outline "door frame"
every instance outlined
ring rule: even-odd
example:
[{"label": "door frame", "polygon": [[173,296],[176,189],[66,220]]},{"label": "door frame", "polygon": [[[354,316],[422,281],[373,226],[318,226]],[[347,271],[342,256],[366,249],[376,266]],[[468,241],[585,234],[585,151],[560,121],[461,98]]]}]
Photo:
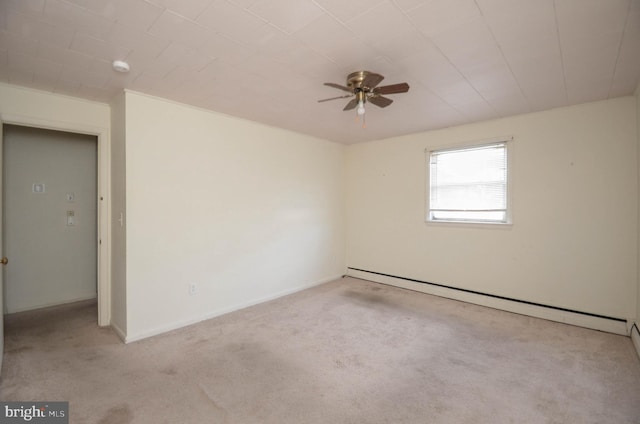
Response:
[{"label": "door frame", "polygon": [[61,122],[8,114],[1,114],[0,119],[0,126],[10,124],[43,129],[83,134],[97,137],[97,238],[97,297],[98,311],[97,322],[100,327],[110,326],[111,320],[111,252],[110,248],[111,226],[110,150],[109,128],[85,126],[75,123]]}]

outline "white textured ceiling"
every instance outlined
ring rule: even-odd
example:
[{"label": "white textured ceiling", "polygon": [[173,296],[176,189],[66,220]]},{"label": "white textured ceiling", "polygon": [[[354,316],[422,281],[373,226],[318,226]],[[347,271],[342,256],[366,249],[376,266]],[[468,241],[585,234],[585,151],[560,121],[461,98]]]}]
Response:
[{"label": "white textured ceiling", "polygon": [[[0,81],[107,103],[125,88],[339,142],[352,143],[632,94],[640,81],[640,0],[0,0]],[[346,75],[356,70],[369,70],[386,76],[381,85],[407,82],[412,87],[408,93],[387,96],[395,102],[384,110],[368,104],[366,129],[357,122],[355,112],[342,112],[348,98],[319,104],[316,100],[342,95],[341,91],[322,85],[323,81],[345,84]],[[123,76],[110,68],[114,58],[128,61],[132,72]]]}]

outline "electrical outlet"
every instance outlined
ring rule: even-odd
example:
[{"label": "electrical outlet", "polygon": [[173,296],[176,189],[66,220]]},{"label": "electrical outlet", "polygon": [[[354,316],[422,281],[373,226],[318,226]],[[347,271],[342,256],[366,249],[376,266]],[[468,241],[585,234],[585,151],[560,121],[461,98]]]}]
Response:
[{"label": "electrical outlet", "polygon": [[197,284],[195,282],[191,282],[189,286],[189,293],[190,295],[194,295],[196,294],[198,290],[197,289]]}]

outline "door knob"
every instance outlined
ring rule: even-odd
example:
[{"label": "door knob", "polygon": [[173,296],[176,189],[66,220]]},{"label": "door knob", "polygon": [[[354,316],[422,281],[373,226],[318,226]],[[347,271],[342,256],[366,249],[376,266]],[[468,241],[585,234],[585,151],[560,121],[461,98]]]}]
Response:
[{"label": "door knob", "polygon": [[6,257],[2,257],[4,258],[0,259],[0,264],[5,265],[9,264],[8,263],[8,258]]}]

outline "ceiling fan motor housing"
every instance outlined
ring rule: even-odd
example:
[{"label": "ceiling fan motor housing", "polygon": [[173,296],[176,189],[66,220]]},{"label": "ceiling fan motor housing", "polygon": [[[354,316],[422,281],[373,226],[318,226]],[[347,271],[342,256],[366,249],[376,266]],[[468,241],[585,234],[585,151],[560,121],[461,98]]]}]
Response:
[{"label": "ceiling fan motor housing", "polygon": [[358,89],[363,89],[363,83],[366,77],[370,73],[367,71],[358,71],[352,73],[348,75],[347,80],[347,85],[355,90]]}]

